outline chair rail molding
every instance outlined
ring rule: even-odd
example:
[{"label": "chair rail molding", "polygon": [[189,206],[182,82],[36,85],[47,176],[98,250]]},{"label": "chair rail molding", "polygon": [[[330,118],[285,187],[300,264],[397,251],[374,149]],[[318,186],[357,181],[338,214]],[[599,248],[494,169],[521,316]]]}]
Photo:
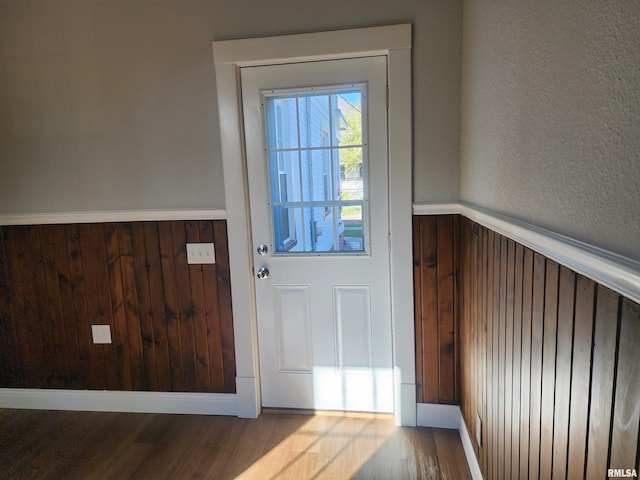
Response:
[{"label": "chair rail molding", "polygon": [[158,209],[156,210],[132,210],[98,211],[52,212],[0,214],[0,226],[17,225],[34,225],[57,224],[124,222],[147,221],[199,220],[226,220],[226,210],[222,209]]},{"label": "chair rail molding", "polygon": [[459,214],[540,253],[553,260],[623,295],[636,303],[640,303],[640,262],[572,238],[502,214],[495,213],[467,203],[432,203],[424,204],[418,203],[413,205],[413,215]]}]

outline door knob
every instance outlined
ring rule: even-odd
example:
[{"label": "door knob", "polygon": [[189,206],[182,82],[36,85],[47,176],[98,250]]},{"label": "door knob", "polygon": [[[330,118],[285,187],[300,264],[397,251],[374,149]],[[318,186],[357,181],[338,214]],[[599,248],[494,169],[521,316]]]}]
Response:
[{"label": "door knob", "polygon": [[256,276],[260,280],[269,278],[270,274],[269,270],[265,267],[261,267],[257,272]]}]

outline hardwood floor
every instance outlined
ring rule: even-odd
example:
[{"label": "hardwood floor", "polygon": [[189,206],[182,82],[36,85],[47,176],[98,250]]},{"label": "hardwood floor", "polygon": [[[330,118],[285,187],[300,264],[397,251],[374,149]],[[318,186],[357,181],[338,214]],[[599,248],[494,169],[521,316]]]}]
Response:
[{"label": "hardwood floor", "polygon": [[240,419],[233,417],[147,414],[14,410],[0,409],[0,479],[154,479],[289,479],[471,479],[458,432],[453,430],[396,427],[391,419],[369,416],[279,414],[265,413],[255,420]]}]

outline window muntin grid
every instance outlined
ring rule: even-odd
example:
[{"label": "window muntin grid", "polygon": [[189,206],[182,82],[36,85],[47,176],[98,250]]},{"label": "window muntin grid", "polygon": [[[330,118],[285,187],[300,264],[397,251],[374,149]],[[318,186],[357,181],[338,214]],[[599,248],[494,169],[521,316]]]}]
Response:
[{"label": "window muntin grid", "polygon": [[348,86],[263,92],[267,145],[265,154],[269,160],[269,171],[274,255],[302,254],[367,254],[369,247],[366,118],[366,84],[353,84]]}]

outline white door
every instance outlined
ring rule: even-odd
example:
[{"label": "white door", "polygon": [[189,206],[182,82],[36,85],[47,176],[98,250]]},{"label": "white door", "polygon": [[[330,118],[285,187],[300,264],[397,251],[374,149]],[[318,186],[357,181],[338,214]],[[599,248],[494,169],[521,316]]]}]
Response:
[{"label": "white door", "polygon": [[258,330],[262,404],[267,407],[384,412],[393,412],[392,338],[390,306],[386,82],[386,56],[241,68],[241,78],[246,141]]}]

